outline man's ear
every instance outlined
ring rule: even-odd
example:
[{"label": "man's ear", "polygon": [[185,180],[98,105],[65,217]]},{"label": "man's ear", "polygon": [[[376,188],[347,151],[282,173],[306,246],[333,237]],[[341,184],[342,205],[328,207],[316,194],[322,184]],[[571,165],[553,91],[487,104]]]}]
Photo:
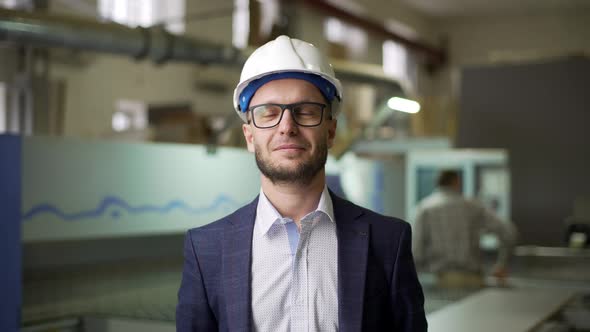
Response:
[{"label": "man's ear", "polygon": [[333,118],[334,119],[329,120],[330,123],[328,125],[328,148],[332,148],[335,139],[336,133],[337,124],[337,120]]},{"label": "man's ear", "polygon": [[243,133],[247,144],[248,151],[253,152],[254,152],[254,140],[252,130],[253,130],[251,126],[248,124],[242,124]]}]

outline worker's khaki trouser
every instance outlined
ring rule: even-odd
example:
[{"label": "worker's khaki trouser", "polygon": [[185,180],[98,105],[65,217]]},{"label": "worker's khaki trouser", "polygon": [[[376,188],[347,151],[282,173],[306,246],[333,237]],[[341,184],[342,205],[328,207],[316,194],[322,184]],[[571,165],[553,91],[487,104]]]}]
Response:
[{"label": "worker's khaki trouser", "polygon": [[451,271],[446,271],[437,273],[437,286],[443,288],[479,288],[484,286],[484,279],[482,275],[478,273],[467,272]]}]

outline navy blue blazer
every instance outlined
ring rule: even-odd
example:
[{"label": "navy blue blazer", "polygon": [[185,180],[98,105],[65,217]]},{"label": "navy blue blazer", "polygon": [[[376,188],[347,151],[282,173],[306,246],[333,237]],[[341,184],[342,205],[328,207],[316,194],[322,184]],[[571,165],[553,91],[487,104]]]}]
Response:
[{"label": "navy blue blazer", "polygon": [[[411,251],[411,230],[409,224],[396,218],[385,217],[331,194],[337,227],[338,251],[338,267],[339,331],[427,331],[427,324],[423,307],[424,297],[417,276]],[[178,332],[200,331],[252,331],[251,293],[250,280],[252,238],[258,197],[254,201],[220,220],[187,232],[184,250],[184,268],[176,312],[176,326]]]}]

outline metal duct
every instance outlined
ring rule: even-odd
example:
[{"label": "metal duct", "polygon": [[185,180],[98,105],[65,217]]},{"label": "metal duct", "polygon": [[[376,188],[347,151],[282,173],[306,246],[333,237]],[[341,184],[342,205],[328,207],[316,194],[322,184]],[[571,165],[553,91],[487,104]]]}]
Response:
[{"label": "metal duct", "polygon": [[64,16],[0,9],[0,39],[43,46],[59,47],[132,56],[137,59],[149,58],[158,63],[169,61],[191,62],[200,64],[215,63],[241,65],[245,60],[241,52],[235,48],[186,37],[173,35],[165,31],[162,27],[146,28],[131,28],[113,23],[102,23],[81,18],[68,16]]}]

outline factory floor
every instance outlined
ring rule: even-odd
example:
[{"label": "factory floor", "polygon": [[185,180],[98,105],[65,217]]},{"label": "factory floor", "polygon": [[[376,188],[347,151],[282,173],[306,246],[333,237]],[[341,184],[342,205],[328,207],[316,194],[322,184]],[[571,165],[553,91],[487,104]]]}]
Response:
[{"label": "factory floor", "polygon": [[128,261],[115,263],[95,264],[88,266],[75,266],[64,268],[36,271],[34,275],[26,274],[23,289],[23,301],[22,320],[24,325],[57,318],[91,315],[98,315],[168,321],[173,321],[182,268],[182,261],[160,259],[147,262]]},{"label": "factory floor", "polygon": [[[58,317],[84,316],[88,314],[167,321],[173,321],[182,265],[178,262],[161,260],[149,262],[124,262],[112,264],[73,267],[39,271],[33,276],[28,276],[25,280],[23,296],[23,321],[25,325]],[[428,313],[437,310],[474,292],[476,290],[440,290],[430,284],[427,276],[423,281],[426,300],[426,309]]]},{"label": "factory floor", "polygon": [[[82,316],[117,317],[165,322],[174,322],[176,299],[182,268],[182,259],[159,259],[145,261],[129,261],[64,267],[24,272],[22,320],[23,326],[32,326],[45,322]],[[579,292],[590,294],[590,265],[586,262],[538,258],[513,262],[511,277],[508,282],[510,287],[539,287],[573,289]],[[451,290],[435,288],[433,276],[422,273],[420,277],[425,293],[425,309],[427,314],[441,309],[474,293],[477,289],[461,289]],[[489,279],[491,286],[494,280]]]}]

